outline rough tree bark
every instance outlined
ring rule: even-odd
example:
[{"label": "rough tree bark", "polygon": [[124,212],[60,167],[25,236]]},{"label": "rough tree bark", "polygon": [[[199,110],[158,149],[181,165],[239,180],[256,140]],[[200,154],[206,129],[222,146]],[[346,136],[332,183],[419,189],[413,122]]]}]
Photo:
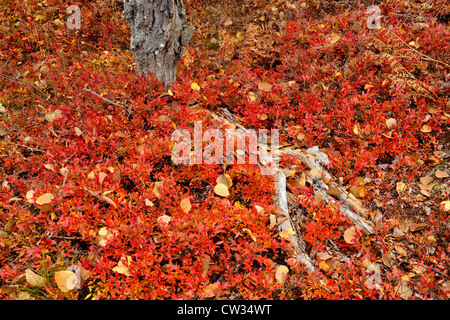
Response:
[{"label": "rough tree bark", "polygon": [[151,73],[155,74],[158,80],[163,81],[165,89],[176,80],[176,67],[179,60],[185,51],[185,47],[189,42],[195,28],[185,24],[186,20],[186,15],[184,7],[183,0],[124,0],[124,16],[131,30],[130,49],[134,56],[139,75]]}]

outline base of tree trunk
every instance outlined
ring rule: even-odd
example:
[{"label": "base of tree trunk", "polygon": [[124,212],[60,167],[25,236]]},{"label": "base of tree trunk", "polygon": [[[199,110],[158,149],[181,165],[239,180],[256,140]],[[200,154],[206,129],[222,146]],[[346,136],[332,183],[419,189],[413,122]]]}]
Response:
[{"label": "base of tree trunk", "polygon": [[154,73],[158,80],[163,81],[165,89],[176,80],[176,67],[195,29],[193,26],[185,25],[186,19],[186,14],[182,0],[124,0],[124,16],[131,30],[130,49],[136,61],[137,70],[139,75],[145,74]]}]

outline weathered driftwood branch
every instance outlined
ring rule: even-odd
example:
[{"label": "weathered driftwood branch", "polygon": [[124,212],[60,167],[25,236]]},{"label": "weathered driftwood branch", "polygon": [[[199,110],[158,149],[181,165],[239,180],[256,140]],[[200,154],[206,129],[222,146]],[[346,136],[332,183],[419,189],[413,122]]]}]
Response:
[{"label": "weathered driftwood branch", "polygon": [[131,30],[130,49],[134,56],[139,75],[151,73],[154,73],[158,80],[164,81],[165,90],[176,78],[176,66],[190,40],[195,28],[185,24],[187,18],[182,0],[124,0],[124,16]]},{"label": "weathered driftwood branch", "polygon": [[[322,179],[325,178],[331,180],[331,176],[324,168],[324,166],[328,165],[328,156],[324,153],[319,151],[318,146],[310,148],[304,153],[300,150],[296,150],[287,148],[280,150],[280,153],[297,157],[300,161],[306,165],[311,169],[315,168],[319,170],[320,176],[314,174],[310,171],[308,175],[313,181],[314,194],[316,195],[320,193],[324,195],[328,203],[335,202],[334,198],[328,194],[326,192],[329,187]],[[350,194],[340,187],[337,187],[340,193],[339,200],[341,203],[338,208],[343,214],[347,215],[352,222],[359,226],[368,234],[372,234],[373,232],[372,223],[357,214],[359,213],[366,216],[368,212],[363,206],[357,198]]]},{"label": "weathered driftwood branch", "polygon": [[[274,159],[266,150],[266,141],[259,141],[258,146],[260,151],[259,154],[259,164],[261,170],[265,170],[266,174],[271,174],[275,175],[275,185],[276,193],[274,196],[274,202],[281,209],[280,212],[283,217],[281,222],[278,226],[279,231],[290,231],[290,241],[296,253],[296,260],[303,264],[310,272],[316,271],[313,261],[311,259],[305,251],[306,245],[301,235],[295,232],[296,229],[291,219],[288,208],[286,189],[286,177],[282,171],[278,168],[278,159]],[[213,117],[228,123],[232,122],[239,128],[234,130],[233,135],[242,139],[249,135],[249,130],[237,124],[233,116],[232,117],[227,109],[223,110],[222,111],[229,120],[223,118],[212,113]],[[293,230],[295,234],[291,234]]]}]

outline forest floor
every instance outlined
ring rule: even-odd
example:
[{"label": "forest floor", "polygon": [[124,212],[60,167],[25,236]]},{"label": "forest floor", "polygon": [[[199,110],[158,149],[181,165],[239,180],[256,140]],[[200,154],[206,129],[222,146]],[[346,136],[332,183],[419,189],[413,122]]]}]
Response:
[{"label": "forest floor", "polygon": [[[78,1],[81,21],[79,30],[68,28],[70,2],[59,0],[0,0],[0,299],[449,299],[450,211],[450,5],[446,0],[426,1],[387,0],[373,8],[371,1],[265,0],[185,1],[187,15],[196,30],[178,66],[178,81],[166,92],[153,77],[139,77],[129,46],[130,31],[122,14],[122,0]],[[201,121],[202,130],[265,129],[279,132],[279,147],[302,151],[315,146],[329,158],[326,196],[315,194],[311,174],[318,174],[295,157],[281,156],[278,164],[287,177],[287,197],[293,228],[281,232],[278,227],[283,221],[280,208],[274,203],[275,177],[262,174],[258,164],[175,164],[172,152],[177,145],[171,135],[179,128],[194,134],[195,121]],[[338,199],[344,193],[362,204],[358,213],[374,230],[369,234],[342,213],[338,201],[326,201],[330,196]],[[309,270],[296,259],[291,234],[303,239],[314,270]],[[235,123],[221,120],[230,113]],[[203,136],[203,147],[212,141]]]}]

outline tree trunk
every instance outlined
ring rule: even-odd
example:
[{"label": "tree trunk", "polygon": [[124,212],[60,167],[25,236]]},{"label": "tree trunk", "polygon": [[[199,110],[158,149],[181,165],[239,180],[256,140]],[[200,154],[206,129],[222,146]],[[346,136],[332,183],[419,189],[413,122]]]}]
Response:
[{"label": "tree trunk", "polygon": [[195,28],[191,26],[185,25],[186,17],[183,0],[124,0],[124,16],[131,30],[130,49],[133,54],[136,61],[138,75],[154,73],[158,80],[163,81],[165,89],[176,80],[176,67],[179,60],[183,54]]}]

